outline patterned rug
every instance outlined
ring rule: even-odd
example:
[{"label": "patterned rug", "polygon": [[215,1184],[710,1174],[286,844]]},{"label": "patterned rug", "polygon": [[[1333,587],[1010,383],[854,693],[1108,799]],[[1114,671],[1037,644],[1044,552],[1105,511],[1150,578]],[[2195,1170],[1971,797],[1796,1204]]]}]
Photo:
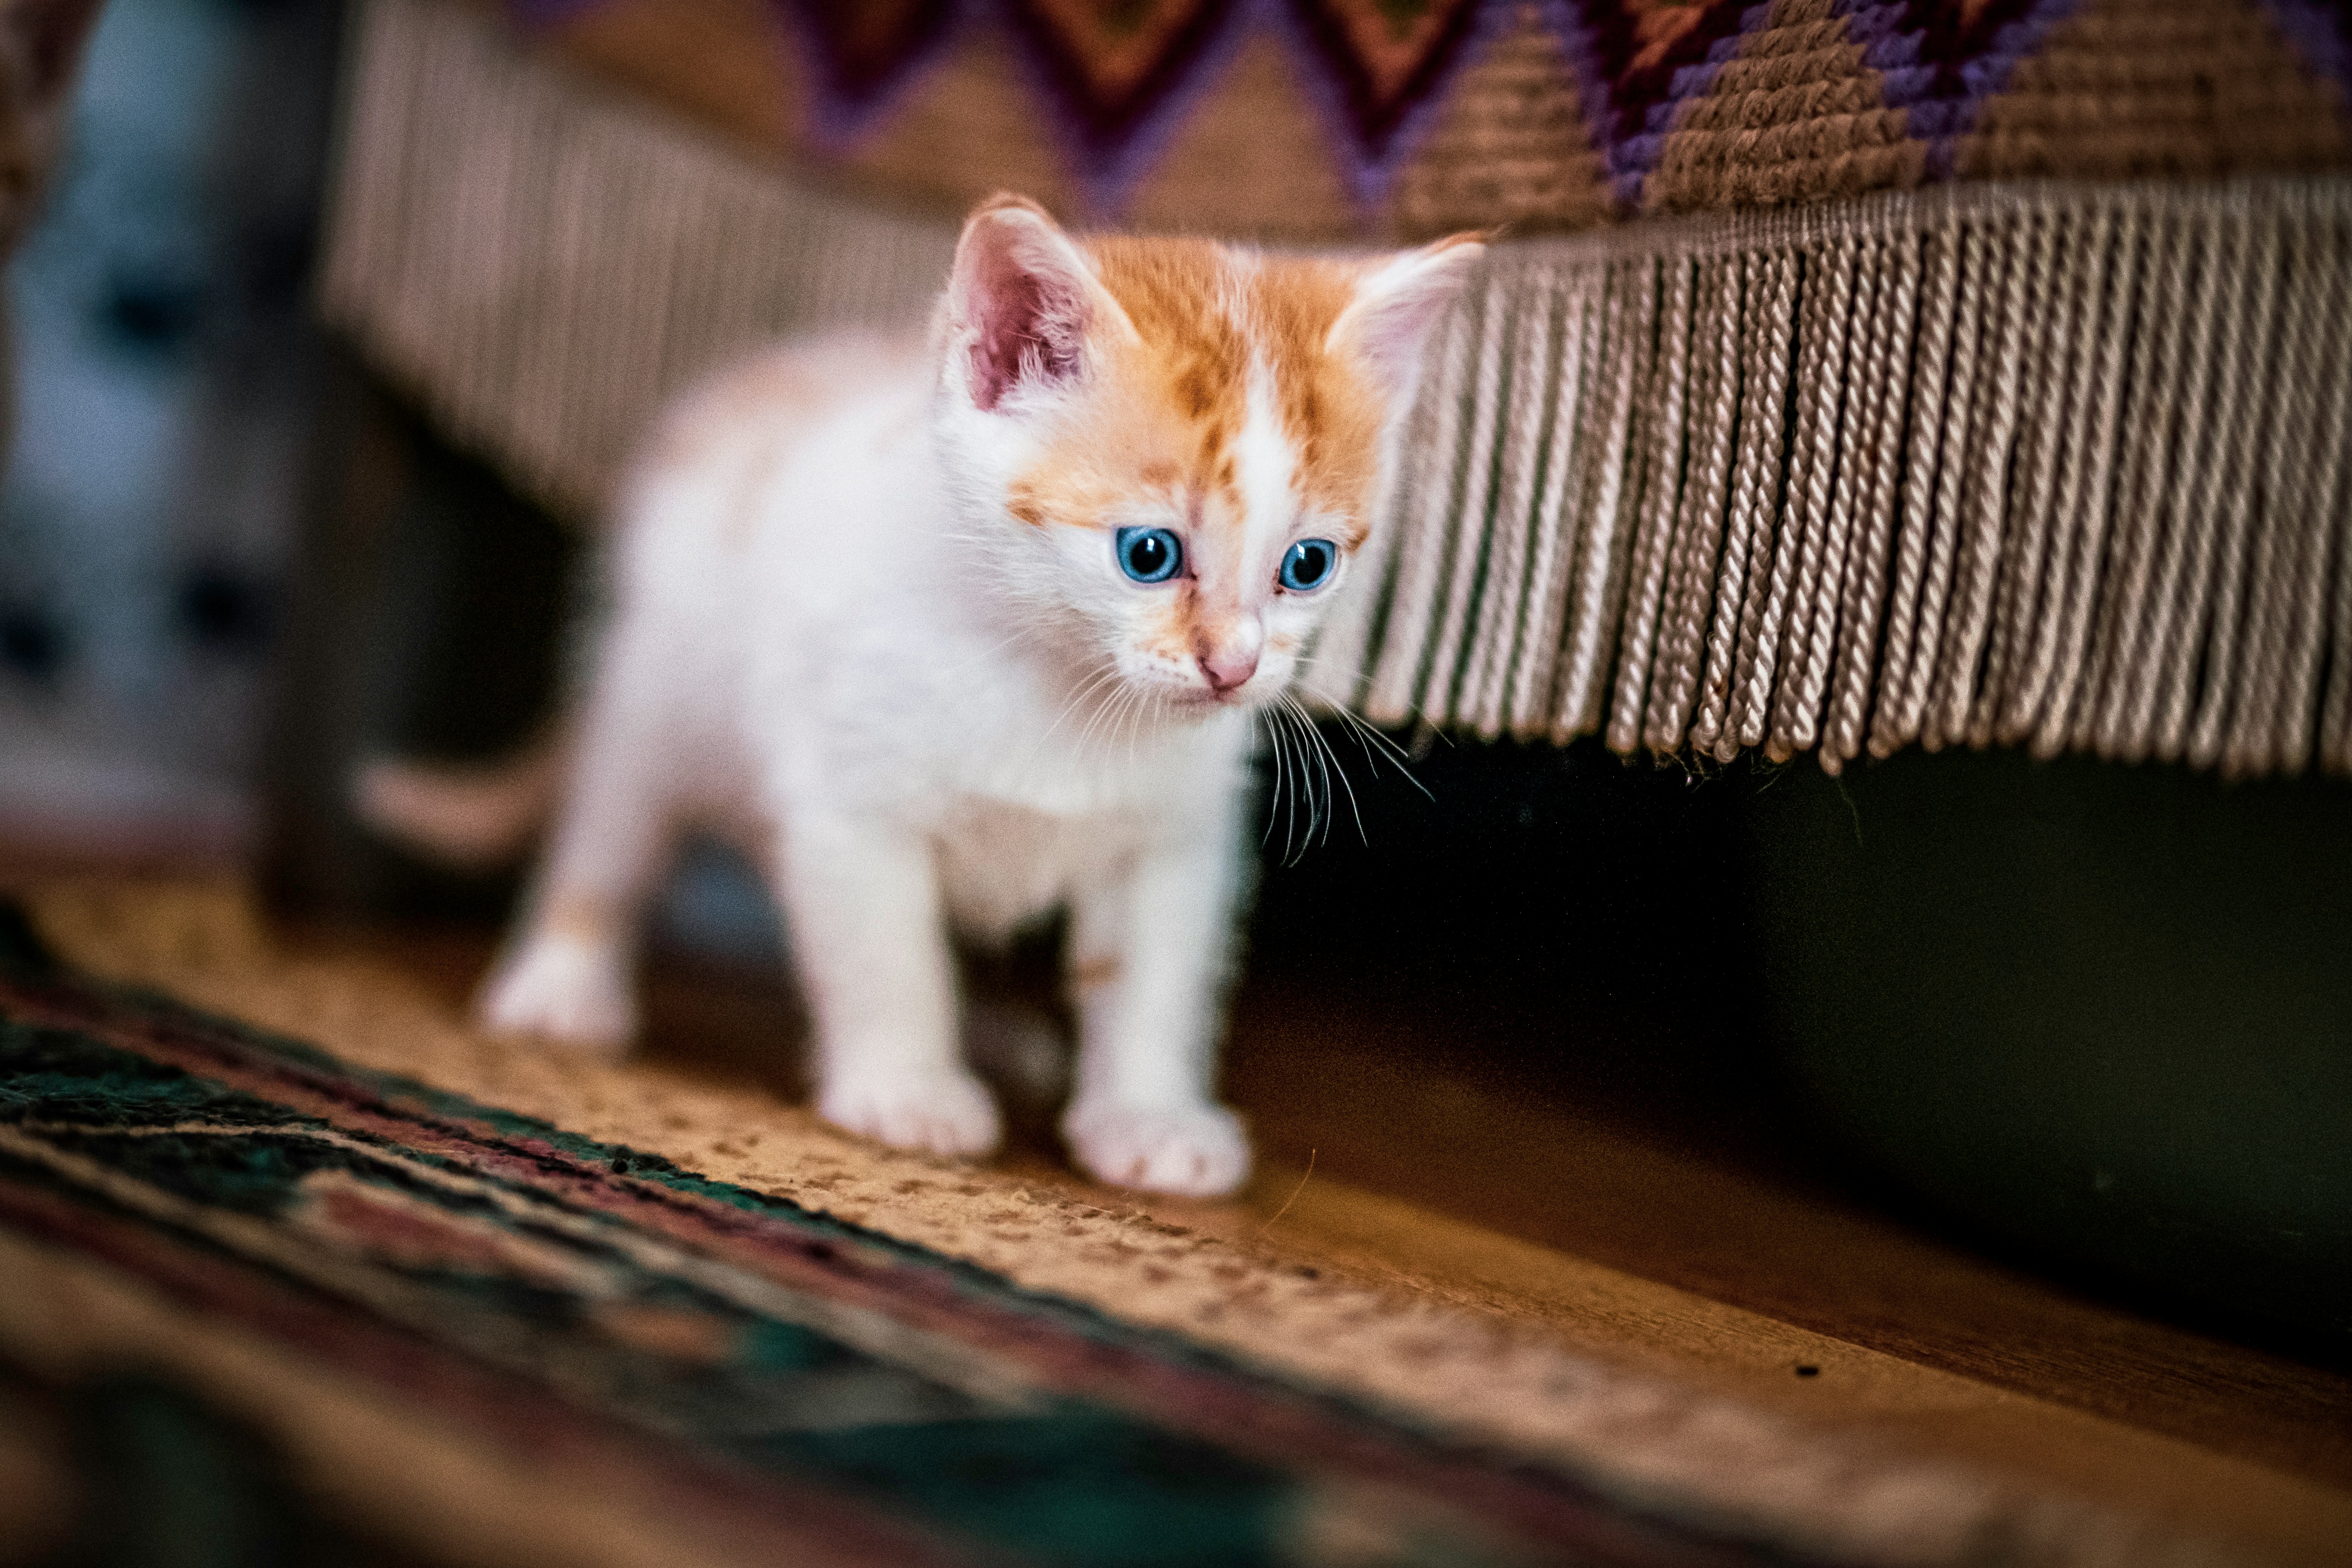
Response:
[{"label": "patterned rug", "polygon": [[422,1084],[344,1065],[323,1052],[67,971],[46,952],[18,910],[0,917],[0,1273],[47,1258],[162,1298],[295,1361],[324,1363],[359,1394],[528,1455],[541,1507],[611,1505],[682,1523],[668,1561],[845,1563],[1708,1564],[1783,1560],[1607,1504],[1559,1470],[1448,1440],[1402,1419],[856,1225]]},{"label": "patterned rug", "polygon": [[[667,94],[690,109],[709,99],[712,75],[763,84],[805,154],[874,174],[908,193],[1034,181],[999,121],[1008,111],[1047,137],[1096,216],[1299,234],[1318,222],[1352,226],[1299,182],[1343,191],[1361,221],[1465,226],[1508,221],[1521,233],[1653,213],[1783,205],[1958,180],[2043,176],[2118,178],[2342,169],[2347,158],[2344,92],[2352,83],[2352,15],[2339,0],[772,0],[765,7],[698,0],[696,26],[631,33],[638,77],[659,88],[673,74],[642,62],[645,52],[707,53],[702,87]],[[1238,119],[1277,156],[1215,168],[1228,186],[1288,185],[1295,210],[1250,200],[1202,171],[1180,174],[1192,214],[1125,211],[1145,185],[1203,157],[1207,121]],[[545,37],[609,28],[639,0],[510,0],[513,13]],[[950,103],[962,138],[921,137],[930,157],[903,165],[879,149]],[[1004,108],[971,102],[980,78]]]}]

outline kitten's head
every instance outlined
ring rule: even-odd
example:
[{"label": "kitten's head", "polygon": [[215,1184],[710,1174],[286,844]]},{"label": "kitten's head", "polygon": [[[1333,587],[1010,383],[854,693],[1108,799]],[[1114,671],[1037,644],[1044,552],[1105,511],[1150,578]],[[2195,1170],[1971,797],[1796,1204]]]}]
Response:
[{"label": "kitten's head", "polygon": [[1181,713],[1268,701],[1288,685],[1304,646],[1345,585],[1370,531],[1384,451],[1411,394],[1424,340],[1484,250],[1474,236],[1365,261],[1260,256],[1197,240],[1068,237],[1031,202],[999,196],[967,220],[940,315],[940,434],[965,527],[982,542],[1029,625],[1045,626],[1076,679],[1115,680]]}]

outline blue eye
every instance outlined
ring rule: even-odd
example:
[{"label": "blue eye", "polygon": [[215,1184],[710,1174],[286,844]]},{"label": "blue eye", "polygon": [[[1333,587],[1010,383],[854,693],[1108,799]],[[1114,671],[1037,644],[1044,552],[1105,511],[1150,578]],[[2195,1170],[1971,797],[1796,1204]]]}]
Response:
[{"label": "blue eye", "polygon": [[1168,529],[1131,527],[1118,530],[1115,537],[1115,553],[1123,572],[1137,583],[1154,584],[1168,580],[1179,571],[1182,563],[1182,546],[1177,536]]},{"label": "blue eye", "polygon": [[1294,543],[1282,561],[1278,580],[1284,588],[1298,592],[1312,591],[1327,582],[1337,562],[1337,548],[1330,540],[1307,539]]}]

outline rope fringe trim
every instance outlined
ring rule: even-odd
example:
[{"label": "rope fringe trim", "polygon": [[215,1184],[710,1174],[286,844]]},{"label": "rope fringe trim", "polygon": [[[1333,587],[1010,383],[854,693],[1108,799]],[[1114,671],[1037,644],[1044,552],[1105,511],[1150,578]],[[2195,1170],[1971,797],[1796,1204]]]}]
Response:
[{"label": "rope fringe trim", "polygon": [[523,492],[562,515],[598,514],[656,411],[675,393],[752,346],[791,333],[859,326],[889,329],[924,321],[953,256],[954,232],[799,185],[678,119],[522,52],[492,14],[434,0],[375,0],[360,12],[320,302],[325,318],[355,339],[373,364],[415,394],[449,437],[496,460]]},{"label": "rope fringe trim", "polygon": [[[1910,746],[2010,745],[2218,768],[2232,776],[2352,771],[2352,181],[2274,179],[2210,184],[1945,187],[1790,211],[1693,217],[1504,247],[1434,345],[1363,584],[1312,660],[1316,697],[1372,717],[1559,742],[1599,731],[1615,750],[1716,759],[1815,751],[1827,770]],[[520,52],[488,17],[432,0],[375,0],[363,10],[321,304],[382,371],[411,388],[444,427],[559,513],[593,515],[659,403],[747,345],[795,331],[919,322],[947,271],[952,233],[803,188],[682,125]]]},{"label": "rope fringe trim", "polygon": [[1601,731],[1612,749],[1728,760],[1753,747],[1777,762],[1811,749],[1832,773],[1861,754],[1990,743],[2216,767],[2233,777],[2352,768],[2352,184],[2265,180],[2217,185],[1997,187],[1887,196],[1797,214],[1700,219],[1504,247],[1434,353],[1372,591],[1325,638],[1323,696],[1373,717],[1559,742]]}]

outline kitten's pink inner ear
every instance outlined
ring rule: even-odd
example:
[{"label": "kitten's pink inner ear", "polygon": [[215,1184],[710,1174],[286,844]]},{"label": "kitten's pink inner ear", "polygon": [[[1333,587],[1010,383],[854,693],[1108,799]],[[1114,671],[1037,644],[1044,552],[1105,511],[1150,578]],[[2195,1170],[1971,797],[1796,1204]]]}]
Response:
[{"label": "kitten's pink inner ear", "polygon": [[1457,235],[1372,266],[1359,282],[1356,297],[1333,325],[1326,347],[1330,353],[1351,348],[1394,382],[1412,377],[1431,331],[1456,300],[1486,247],[1477,235]]},{"label": "kitten's pink inner ear", "polygon": [[1051,221],[1032,206],[1019,205],[983,208],[969,220],[960,243],[950,286],[955,321],[970,337],[970,391],[978,408],[993,412],[1016,388],[1046,386],[1074,377],[1082,367],[1087,336],[1094,318],[1108,301],[1092,279],[1084,258]]}]

